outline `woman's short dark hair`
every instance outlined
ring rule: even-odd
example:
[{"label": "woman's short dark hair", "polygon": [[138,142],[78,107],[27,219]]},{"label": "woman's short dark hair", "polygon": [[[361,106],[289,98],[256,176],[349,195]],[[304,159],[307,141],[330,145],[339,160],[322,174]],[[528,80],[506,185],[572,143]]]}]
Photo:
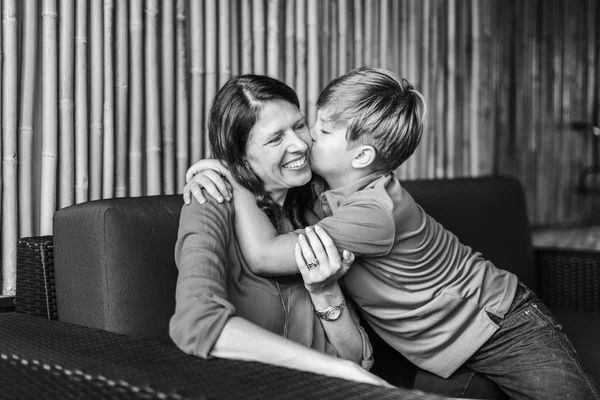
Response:
[{"label": "woman's short dark hair", "polygon": [[246,150],[251,130],[258,120],[266,104],[276,101],[285,101],[292,104],[300,109],[298,97],[294,90],[284,83],[268,76],[248,74],[235,77],[229,80],[218,92],[212,104],[208,118],[208,132],[212,155],[227,167],[236,181],[256,195],[258,205],[269,217],[272,223],[278,228],[284,217],[288,217],[296,229],[306,225],[303,213],[307,198],[306,192],[308,188],[290,188],[283,208],[277,204],[265,190],[264,183],[252,169],[247,160]]}]

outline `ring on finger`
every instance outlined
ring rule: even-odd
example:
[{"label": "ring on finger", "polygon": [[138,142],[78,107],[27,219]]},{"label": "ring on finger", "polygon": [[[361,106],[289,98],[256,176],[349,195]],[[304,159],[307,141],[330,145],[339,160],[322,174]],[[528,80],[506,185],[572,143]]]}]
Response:
[{"label": "ring on finger", "polygon": [[319,266],[319,262],[315,257],[314,259],[307,263],[308,270],[309,269],[314,269],[318,267]]}]

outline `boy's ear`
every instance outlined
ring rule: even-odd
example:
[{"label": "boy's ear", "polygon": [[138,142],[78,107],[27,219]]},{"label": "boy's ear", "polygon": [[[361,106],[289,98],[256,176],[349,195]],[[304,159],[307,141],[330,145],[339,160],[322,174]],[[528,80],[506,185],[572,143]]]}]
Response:
[{"label": "boy's ear", "polygon": [[358,148],[352,161],[352,167],[356,169],[360,169],[365,168],[371,165],[375,160],[376,155],[376,151],[373,146],[367,145],[363,145]]}]

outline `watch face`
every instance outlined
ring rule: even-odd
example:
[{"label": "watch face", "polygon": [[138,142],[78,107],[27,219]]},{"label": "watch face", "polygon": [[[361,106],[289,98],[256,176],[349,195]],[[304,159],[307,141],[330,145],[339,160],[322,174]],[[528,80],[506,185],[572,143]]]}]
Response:
[{"label": "watch face", "polygon": [[339,318],[342,310],[338,307],[333,307],[332,309],[327,312],[327,319],[330,320],[335,320]]}]

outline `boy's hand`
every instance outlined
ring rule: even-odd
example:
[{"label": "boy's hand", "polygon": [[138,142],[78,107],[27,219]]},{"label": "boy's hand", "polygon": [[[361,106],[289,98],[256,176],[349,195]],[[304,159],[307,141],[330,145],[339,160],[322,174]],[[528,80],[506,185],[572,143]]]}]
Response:
[{"label": "boy's hand", "polygon": [[209,195],[221,203],[224,199],[231,200],[231,185],[225,180],[230,179],[229,172],[218,160],[212,159],[203,159],[193,164],[186,172],[186,184],[183,189],[184,204],[189,205],[191,201],[192,194],[201,205],[206,201],[201,189],[204,187]]},{"label": "boy's hand", "polygon": [[305,230],[307,236],[299,235],[299,244],[296,245],[295,252],[296,262],[304,280],[305,286],[310,293],[315,294],[324,292],[334,283],[347,272],[354,260],[354,254],[346,250],[344,250],[341,258],[337,248],[327,233],[320,226],[315,226],[314,229],[308,226]]},{"label": "boy's hand", "polygon": [[193,195],[200,204],[206,203],[206,199],[202,192],[203,187],[209,195],[216,199],[219,203],[223,203],[224,197],[227,201],[231,201],[231,188],[229,182],[220,174],[216,171],[209,169],[198,173],[192,177],[190,181],[183,187],[183,193],[184,203],[188,206],[191,202],[191,196]]}]

